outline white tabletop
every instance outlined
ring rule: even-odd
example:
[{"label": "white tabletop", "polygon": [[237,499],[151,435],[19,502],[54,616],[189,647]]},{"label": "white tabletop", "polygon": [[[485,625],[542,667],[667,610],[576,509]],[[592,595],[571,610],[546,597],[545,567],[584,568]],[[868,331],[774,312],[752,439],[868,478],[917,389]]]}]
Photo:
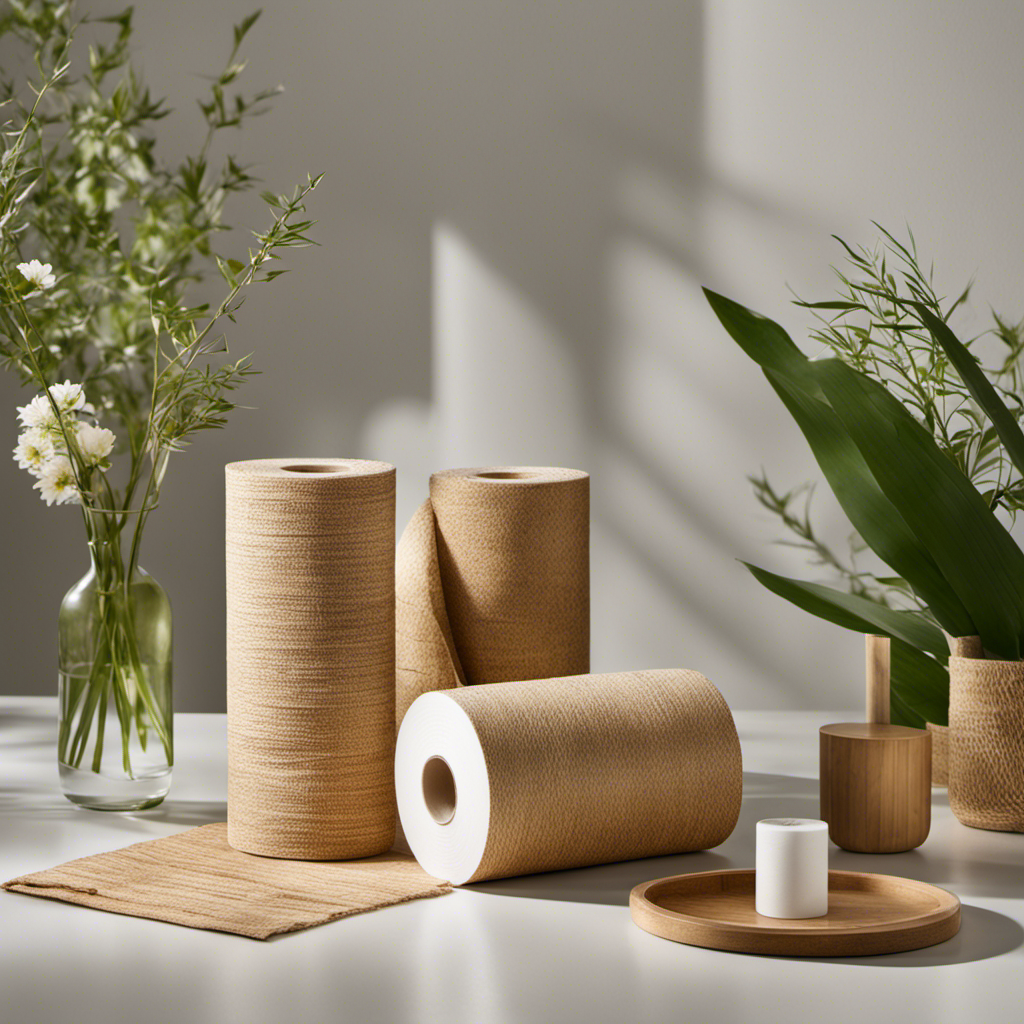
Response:
[{"label": "white tabletop", "polygon": [[[1000,1024],[1021,1019],[1024,993],[1024,836],[963,828],[950,814],[944,791],[935,791],[932,832],[923,847],[903,855],[867,856],[831,849],[832,867],[906,875],[948,888],[964,901],[960,935],[938,946],[898,955],[830,961],[768,958],[697,949],[656,938],[632,925],[627,907],[630,887],[649,878],[721,867],[753,867],[754,822],[773,816],[817,817],[817,726],[856,717],[848,713],[738,712],[736,718],[743,746],[746,790],[740,823],[728,842],[714,851],[478,884],[445,896],[364,914],[265,942],[111,914],[17,894],[0,893],[0,1017],[9,1024],[111,1021],[212,1022],[469,1022],[737,1022],[950,1021]],[[0,698],[0,879],[225,818],[225,716],[181,714],[175,720],[177,765],[171,795],[161,808],[138,814],[101,814],[74,808],[59,793],[54,756],[56,707],[53,700]]]}]

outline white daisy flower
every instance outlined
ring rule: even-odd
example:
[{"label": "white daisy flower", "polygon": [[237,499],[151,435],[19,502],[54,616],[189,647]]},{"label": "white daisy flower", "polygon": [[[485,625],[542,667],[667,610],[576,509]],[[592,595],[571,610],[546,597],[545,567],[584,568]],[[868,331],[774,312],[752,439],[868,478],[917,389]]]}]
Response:
[{"label": "white daisy flower", "polygon": [[45,464],[54,454],[53,444],[43,429],[33,428],[19,435],[18,444],[14,450],[14,457],[18,462],[19,468],[25,469],[33,475],[39,476]]},{"label": "white daisy flower", "polygon": [[16,266],[25,279],[40,290],[48,289],[54,285],[56,280],[55,276],[52,272],[52,265],[48,263],[44,264],[37,259],[33,259],[27,263],[21,263]]},{"label": "white daisy flower", "polygon": [[86,404],[86,398],[83,385],[79,383],[72,384],[68,379],[63,384],[57,383],[49,387],[49,392],[62,412],[75,412],[82,409]]},{"label": "white daisy flower", "polygon": [[34,488],[40,490],[42,499],[46,501],[47,505],[71,503],[77,502],[79,497],[70,460],[66,456],[58,455],[50,459],[44,466]]},{"label": "white daisy flower", "polygon": [[48,428],[56,424],[56,419],[49,401],[45,395],[37,395],[27,405],[16,408],[22,425],[28,428],[44,427]]},{"label": "white daisy flower", "polygon": [[91,465],[102,465],[107,459],[111,453],[115,442],[115,434],[109,429],[91,425],[86,423],[80,423],[77,428],[77,440],[82,453]]}]

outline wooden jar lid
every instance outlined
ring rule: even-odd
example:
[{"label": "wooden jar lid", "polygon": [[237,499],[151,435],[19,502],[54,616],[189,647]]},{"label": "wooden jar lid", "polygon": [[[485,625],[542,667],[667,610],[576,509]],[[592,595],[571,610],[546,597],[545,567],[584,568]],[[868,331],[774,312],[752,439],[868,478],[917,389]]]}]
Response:
[{"label": "wooden jar lid", "polygon": [[820,733],[831,736],[857,740],[894,741],[929,742],[928,732],[923,730],[897,725],[873,723],[851,723],[831,723],[821,727]]}]

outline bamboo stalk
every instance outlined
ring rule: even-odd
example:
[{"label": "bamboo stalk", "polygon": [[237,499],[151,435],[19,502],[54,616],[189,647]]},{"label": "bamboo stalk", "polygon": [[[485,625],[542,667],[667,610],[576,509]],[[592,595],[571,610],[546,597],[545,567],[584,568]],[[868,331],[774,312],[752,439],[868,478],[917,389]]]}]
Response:
[{"label": "bamboo stalk", "polygon": [[867,723],[890,724],[890,641],[888,637],[868,634],[865,638],[866,672],[866,719]]}]

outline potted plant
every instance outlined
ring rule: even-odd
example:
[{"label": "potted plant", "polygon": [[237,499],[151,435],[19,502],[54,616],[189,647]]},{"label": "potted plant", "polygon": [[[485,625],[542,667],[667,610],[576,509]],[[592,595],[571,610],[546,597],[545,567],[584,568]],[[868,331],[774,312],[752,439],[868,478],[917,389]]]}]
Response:
[{"label": "potted plant", "polygon": [[[888,568],[870,574],[839,558],[816,538],[808,514],[793,511],[794,492],[779,494],[764,477],[754,481],[760,500],[779,514],[818,561],[838,570],[847,589],[779,576],[756,566],[747,566],[764,586],[809,612],[845,628],[891,638],[893,721],[919,726],[950,721],[950,802],[962,822],[1024,831],[1024,687],[1018,682],[1024,634],[1024,554],[1007,529],[1010,518],[1024,505],[1024,439],[1020,393],[1022,328],[996,316],[994,334],[1005,349],[999,366],[987,371],[976,357],[977,339],[961,342],[948,323],[968,291],[946,304],[921,268],[913,238],[906,245],[884,230],[882,247],[871,250],[844,245],[853,272],[838,272],[843,291],[837,299],[796,303],[819,316],[812,337],[823,345],[827,358],[809,359],[778,324],[706,288],[707,299],[727,332],[758,365],[801,430],[856,535],[853,550],[868,546]],[[949,657],[949,639],[979,637],[990,685],[981,685],[974,670],[969,694],[957,685],[966,657]],[[948,665],[954,670],[951,703]]]},{"label": "potted plant", "polygon": [[[169,111],[151,96],[130,62],[132,11],[94,20],[76,13],[75,3],[28,0],[7,6],[0,19],[0,33],[21,48],[29,81],[20,89],[12,78],[0,85],[7,118],[0,169],[0,357],[37,394],[18,411],[20,434],[14,455],[48,505],[79,505],[92,566],[63,600],[58,623],[60,717],[58,759],[64,793],[74,802],[95,809],[130,810],[159,804],[169,788],[173,758],[171,690],[171,614],[164,589],[138,564],[144,526],[156,508],[169,460],[201,431],[222,426],[235,404],[233,394],[253,371],[247,358],[228,361],[224,321],[234,321],[247,288],[283,273],[268,266],[285,248],[309,243],[303,201],[320,179],[310,178],[289,197],[264,193],[272,223],[238,259],[222,252],[225,204],[231,195],[254,188],[256,179],[229,154],[214,160],[219,137],[265,109],[278,88],[243,93],[237,83],[246,66],[239,49],[258,14],[236,26],[227,61],[198,105],[207,130],[200,151],[171,164],[157,158],[153,128]],[[213,307],[188,296],[212,269],[224,282],[225,296]],[[94,39],[89,46],[77,41],[84,24]]]}]

